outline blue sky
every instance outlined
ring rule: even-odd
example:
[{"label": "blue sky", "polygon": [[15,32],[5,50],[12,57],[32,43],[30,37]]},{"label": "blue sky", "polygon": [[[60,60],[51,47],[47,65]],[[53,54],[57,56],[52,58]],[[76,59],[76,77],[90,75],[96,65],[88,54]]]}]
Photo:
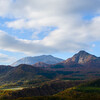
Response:
[{"label": "blue sky", "polygon": [[50,55],[50,54],[60,58],[66,59],[81,50],[84,50],[97,56],[100,56],[100,26],[100,1],[98,0],[68,0],[17,0],[0,0],[0,64],[10,64],[23,57],[29,56],[46,55]]}]

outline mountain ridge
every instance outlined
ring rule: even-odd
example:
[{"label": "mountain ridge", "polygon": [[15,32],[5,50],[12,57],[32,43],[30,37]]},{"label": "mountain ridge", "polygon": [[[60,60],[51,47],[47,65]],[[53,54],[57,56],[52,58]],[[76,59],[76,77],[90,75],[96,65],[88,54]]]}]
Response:
[{"label": "mountain ridge", "polygon": [[21,64],[25,64],[32,65],[36,63],[41,62],[48,64],[55,64],[63,61],[65,60],[55,57],[54,57],[51,55],[40,55],[42,56],[29,57],[25,57],[21,59],[20,59],[11,65],[12,66],[17,66]]}]

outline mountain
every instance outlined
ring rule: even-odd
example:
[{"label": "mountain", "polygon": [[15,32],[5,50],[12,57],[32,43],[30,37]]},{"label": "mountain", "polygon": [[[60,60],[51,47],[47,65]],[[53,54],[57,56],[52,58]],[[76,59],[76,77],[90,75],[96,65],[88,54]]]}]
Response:
[{"label": "mountain", "polygon": [[[89,79],[90,81],[90,79],[92,80],[97,78],[97,80],[100,76],[100,57],[97,57],[93,55],[88,53],[85,51],[80,51],[72,57],[62,62],[55,64],[50,67],[49,67],[44,68],[50,70],[55,71],[57,72],[58,70],[60,74],[63,73],[64,73],[66,74],[63,74],[62,79],[67,80],[82,80],[86,79],[84,80]],[[70,72],[71,73],[67,75],[66,73],[68,73]]]},{"label": "mountain", "polygon": [[8,71],[1,77],[0,78],[1,81],[6,82],[14,82],[21,81],[32,80],[41,79],[39,80],[44,79],[51,79],[55,78],[57,73],[52,71],[47,71],[49,70],[42,69],[38,67],[33,67],[35,66],[22,64],[16,67],[13,67],[13,69]]},{"label": "mountain", "polygon": [[[100,58],[88,53],[87,52],[82,50],[83,51],[80,51],[70,58],[69,58],[66,60],[59,63],[55,64],[52,66],[51,67],[52,69],[56,69],[59,70],[57,69],[62,70],[82,70],[82,69],[87,67],[88,66],[90,66],[90,64],[94,64],[94,65],[98,63],[100,64]],[[84,66],[85,64],[86,66]]]},{"label": "mountain", "polygon": [[26,57],[19,60],[12,64],[12,66],[17,66],[21,64],[27,64],[32,65],[36,63],[41,62],[49,64],[54,64],[64,61],[63,59],[57,58],[50,55],[43,55],[39,56],[31,57]]},{"label": "mountain", "polygon": [[98,57],[95,56],[90,54],[85,51],[80,51],[72,57],[64,61],[64,63],[74,62],[80,64],[84,64],[91,60],[94,60],[98,58]]}]

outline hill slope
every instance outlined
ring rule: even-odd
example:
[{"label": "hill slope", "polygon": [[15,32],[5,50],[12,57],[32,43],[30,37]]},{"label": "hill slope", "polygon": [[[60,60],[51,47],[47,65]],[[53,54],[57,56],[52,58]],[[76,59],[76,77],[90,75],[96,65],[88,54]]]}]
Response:
[{"label": "hill slope", "polygon": [[6,73],[4,73],[6,74],[1,77],[0,78],[1,81],[6,82],[11,82],[24,81],[38,79],[42,80],[40,79],[52,79],[56,77],[57,73],[52,71],[49,71],[39,68],[29,65],[22,64],[20,65],[16,67],[15,67],[11,70]]}]

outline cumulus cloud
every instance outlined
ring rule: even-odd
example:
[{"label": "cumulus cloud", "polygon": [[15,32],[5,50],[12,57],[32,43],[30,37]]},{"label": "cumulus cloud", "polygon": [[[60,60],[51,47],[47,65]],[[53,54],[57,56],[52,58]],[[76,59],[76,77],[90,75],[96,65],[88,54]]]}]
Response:
[{"label": "cumulus cloud", "polygon": [[15,37],[11,36],[6,33],[2,31],[0,31],[0,49],[6,50],[14,52],[20,52],[28,54],[32,54],[33,52],[33,54],[37,53],[35,54],[39,53],[43,53],[54,52],[54,48],[50,47],[49,46],[44,44],[41,40],[34,40],[36,41],[32,40],[34,41],[31,40],[19,39]]},{"label": "cumulus cloud", "polygon": [[[18,39],[18,38],[11,36],[6,33],[2,31],[0,31],[0,49],[2,49],[15,52],[21,52],[25,53],[38,54],[60,52],[65,52],[76,51],[82,49],[88,49],[92,47],[92,45],[91,43],[95,41],[100,41],[100,33],[99,35],[100,30],[99,25],[100,27],[100,15],[99,17],[100,11],[100,0],[52,0],[16,0],[14,3],[13,0],[10,0],[10,2],[11,3],[7,3],[7,7],[4,11],[3,10],[4,14],[0,14],[0,16],[4,16],[7,17],[9,16],[6,15],[10,15],[9,17],[12,18],[16,19],[13,21],[6,22],[5,24],[8,28],[12,28],[17,30],[24,29],[32,29],[37,30],[33,36],[34,38],[34,35],[37,39],[37,40]],[[37,35],[37,32],[42,32],[40,31],[44,28],[42,27],[56,27],[56,29],[51,32],[41,40],[38,40]],[[93,18],[89,20],[85,20],[84,17],[87,16],[91,16],[94,15],[94,17]],[[6,2],[9,1],[9,0],[6,0]],[[1,2],[2,1],[3,3],[3,0],[0,1]]]}]

